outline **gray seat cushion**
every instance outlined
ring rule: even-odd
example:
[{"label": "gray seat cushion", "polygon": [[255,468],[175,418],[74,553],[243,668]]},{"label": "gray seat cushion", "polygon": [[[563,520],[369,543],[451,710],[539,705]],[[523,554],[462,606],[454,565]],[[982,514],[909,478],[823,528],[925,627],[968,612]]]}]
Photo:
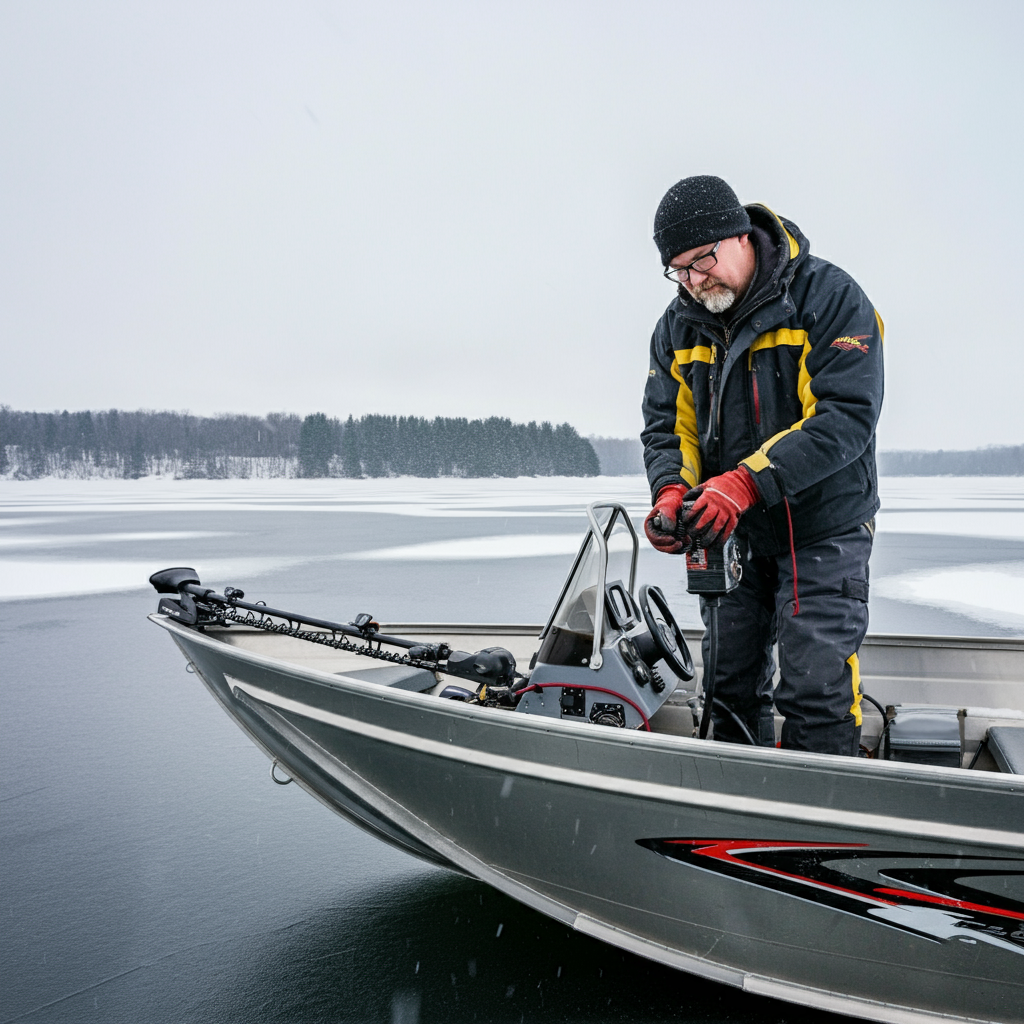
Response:
[{"label": "gray seat cushion", "polygon": [[988,747],[1001,772],[1024,775],[1024,726],[991,726],[988,732]]}]

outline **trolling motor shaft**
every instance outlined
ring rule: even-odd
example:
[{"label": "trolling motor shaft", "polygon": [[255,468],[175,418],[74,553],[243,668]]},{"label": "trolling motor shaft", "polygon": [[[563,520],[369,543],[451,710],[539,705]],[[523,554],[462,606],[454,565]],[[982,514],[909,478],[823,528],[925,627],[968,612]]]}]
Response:
[{"label": "trolling motor shaft", "polygon": [[[195,626],[236,623],[287,635],[395,664],[403,664],[470,680],[495,692],[510,690],[520,677],[513,654],[504,649],[495,647],[471,653],[455,651],[446,643],[425,644],[421,641],[381,633],[377,622],[367,613],[359,614],[351,623],[340,623],[245,601],[243,590],[226,586],[222,595],[202,585],[194,568],[176,567],[153,573],[150,584],[163,596],[157,610],[184,625]],[[381,645],[400,648],[405,654],[382,650]],[[300,626],[312,626],[321,633]]]}]

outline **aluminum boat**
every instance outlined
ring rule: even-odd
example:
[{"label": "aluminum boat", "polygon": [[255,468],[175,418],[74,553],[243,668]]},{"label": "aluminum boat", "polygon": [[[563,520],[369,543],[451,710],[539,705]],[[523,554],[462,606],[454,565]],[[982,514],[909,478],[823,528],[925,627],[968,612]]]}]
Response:
[{"label": "aluminum boat", "polygon": [[692,974],[798,1004],[877,1021],[1024,1021],[1024,640],[869,635],[860,652],[864,705],[861,758],[829,756],[698,738],[703,702],[699,632],[680,630],[659,591],[637,585],[637,535],[623,506],[599,502],[588,509],[589,530],[545,626],[352,622],[334,623],[246,602],[240,590],[209,591],[189,569],[164,570],[151,580],[164,595],[151,621],[166,629],[217,702],[268,756],[276,781],[293,781],[332,810],[382,840],[436,865],[465,873],[586,935]]}]

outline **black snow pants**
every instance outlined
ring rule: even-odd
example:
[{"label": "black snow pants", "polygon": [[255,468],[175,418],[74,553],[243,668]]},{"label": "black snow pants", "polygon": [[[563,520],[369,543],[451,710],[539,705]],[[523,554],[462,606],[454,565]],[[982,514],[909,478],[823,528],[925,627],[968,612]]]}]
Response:
[{"label": "black snow pants", "polygon": [[[873,523],[796,550],[798,612],[795,616],[792,556],[752,557],[744,552],[741,584],[721,601],[719,609],[719,644],[714,695],[742,719],[761,745],[775,745],[773,703],[785,720],[781,744],[784,748],[853,756],[858,754],[861,719],[858,651],[868,626],[868,564],[873,538]],[[729,716],[715,708],[713,712],[714,739],[730,742],[747,742]],[[773,646],[778,642],[780,679],[773,693],[774,660]],[[704,665],[709,661],[709,637],[706,630],[703,642]],[[706,628],[709,613],[702,598],[701,611]]]}]

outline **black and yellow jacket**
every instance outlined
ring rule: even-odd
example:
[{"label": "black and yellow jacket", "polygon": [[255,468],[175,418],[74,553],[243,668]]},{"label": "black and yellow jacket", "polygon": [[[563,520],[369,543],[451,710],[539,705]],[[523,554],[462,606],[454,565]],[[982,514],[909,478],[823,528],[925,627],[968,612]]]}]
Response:
[{"label": "black and yellow jacket", "polygon": [[738,531],[756,555],[779,554],[790,547],[785,502],[789,502],[796,547],[847,531],[871,519],[879,506],[875,457],[875,429],[883,396],[882,321],[858,285],[842,269],[809,254],[807,240],[795,225],[757,204],[748,206],[757,261],[754,280],[737,308],[715,317],[681,289],[657,325],[651,343],[651,363],[643,404],[645,461],[653,498],[666,484],[682,482],[691,486],[743,464],[753,473],[762,501],[742,517]]}]

